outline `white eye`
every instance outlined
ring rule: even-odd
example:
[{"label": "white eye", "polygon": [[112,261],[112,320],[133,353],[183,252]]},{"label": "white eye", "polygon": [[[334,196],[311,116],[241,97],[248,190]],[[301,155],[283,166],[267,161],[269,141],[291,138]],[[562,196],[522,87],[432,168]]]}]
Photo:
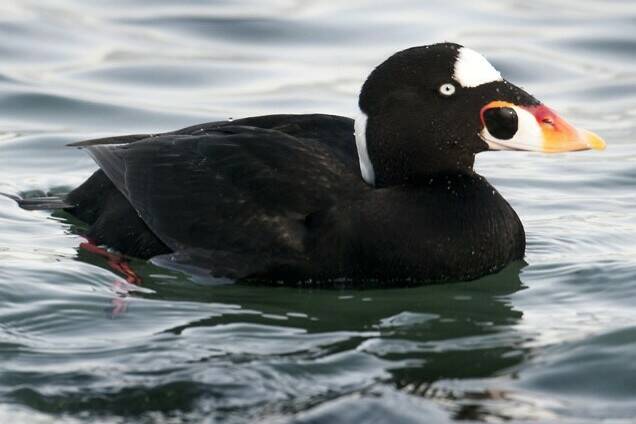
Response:
[{"label": "white eye", "polygon": [[446,83],[442,85],[441,85],[439,89],[439,91],[442,95],[446,96],[450,96],[454,94],[456,90],[455,86],[451,83]]}]

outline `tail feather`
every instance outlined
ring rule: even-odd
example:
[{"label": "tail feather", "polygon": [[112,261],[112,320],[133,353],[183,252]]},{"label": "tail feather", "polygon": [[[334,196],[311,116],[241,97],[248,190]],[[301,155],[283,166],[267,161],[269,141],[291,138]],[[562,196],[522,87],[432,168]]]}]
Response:
[{"label": "tail feather", "polygon": [[73,205],[67,203],[63,197],[52,196],[46,197],[39,197],[23,199],[21,197],[4,193],[0,193],[0,195],[7,197],[17,202],[20,207],[26,210],[50,210],[65,209],[73,207]]},{"label": "tail feather", "polygon": [[128,135],[85,140],[77,142],[67,144],[67,146],[72,147],[77,147],[81,148],[90,146],[103,145],[112,145],[127,144],[144,139],[149,138],[154,136],[150,134],[135,134],[133,135]]}]

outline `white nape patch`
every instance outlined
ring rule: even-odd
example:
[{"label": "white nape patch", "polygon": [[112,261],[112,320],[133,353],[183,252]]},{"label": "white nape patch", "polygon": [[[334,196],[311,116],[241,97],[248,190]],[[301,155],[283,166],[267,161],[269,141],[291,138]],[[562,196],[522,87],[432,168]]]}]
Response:
[{"label": "white nape patch", "polygon": [[459,83],[463,87],[467,88],[474,87],[487,83],[502,80],[501,74],[480,54],[473,50],[465,47],[461,47],[458,52],[458,56],[454,68],[453,79]]},{"label": "white nape patch", "polygon": [[492,135],[485,126],[479,135],[488,145],[490,150],[509,150],[532,151],[543,151],[543,135],[542,130],[535,117],[529,112],[517,106],[509,106],[515,110],[518,118],[518,129],[514,136],[510,139],[504,140],[499,139]]},{"label": "white nape patch", "polygon": [[375,174],[374,169],[368,154],[366,138],[367,116],[360,109],[357,118],[356,116],[354,127],[356,143],[360,167],[362,177],[367,184],[374,185],[375,181]]}]

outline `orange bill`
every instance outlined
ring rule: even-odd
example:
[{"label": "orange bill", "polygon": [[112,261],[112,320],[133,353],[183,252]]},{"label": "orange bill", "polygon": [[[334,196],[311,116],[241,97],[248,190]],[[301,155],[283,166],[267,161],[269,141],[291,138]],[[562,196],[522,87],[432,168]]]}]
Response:
[{"label": "orange bill", "polygon": [[527,106],[520,106],[506,101],[494,101],[489,103],[481,109],[481,119],[483,128],[479,135],[488,145],[491,150],[527,150],[554,153],[594,149],[603,150],[606,144],[602,138],[590,131],[575,128],[550,108],[542,104]]}]

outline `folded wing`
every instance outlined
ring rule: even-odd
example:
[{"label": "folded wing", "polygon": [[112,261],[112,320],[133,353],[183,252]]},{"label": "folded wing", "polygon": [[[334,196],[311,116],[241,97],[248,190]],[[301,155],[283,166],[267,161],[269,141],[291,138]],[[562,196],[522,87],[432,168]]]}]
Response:
[{"label": "folded wing", "polygon": [[306,119],[296,124],[288,118],[280,119],[284,126],[276,125],[271,116],[265,124],[252,117],[252,122],[213,123],[155,136],[128,136],[119,143],[110,138],[81,143],[109,178],[128,200],[146,224],[165,244],[175,251],[199,249],[247,254],[269,253],[303,255],[305,232],[305,218],[309,215],[328,208],[343,199],[351,199],[369,190],[360,178],[354,146],[351,121],[341,122],[341,127],[327,126],[328,131],[321,131],[314,119]]}]

